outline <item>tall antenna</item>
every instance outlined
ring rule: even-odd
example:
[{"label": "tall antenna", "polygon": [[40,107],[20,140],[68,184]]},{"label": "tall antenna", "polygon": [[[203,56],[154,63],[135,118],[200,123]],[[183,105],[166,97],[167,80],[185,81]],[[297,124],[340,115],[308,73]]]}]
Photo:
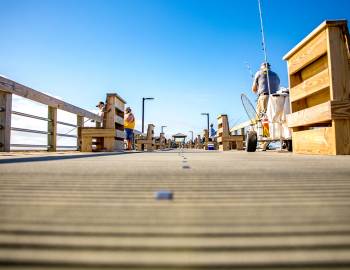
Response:
[{"label": "tall antenna", "polygon": [[267,52],[266,47],[265,37],[263,21],[262,11],[261,4],[261,0],[258,0],[259,12],[260,18],[260,22],[262,38],[262,45],[264,54],[264,58],[266,65],[267,71],[267,75],[268,87],[269,95],[271,95],[270,85],[269,74],[269,68],[267,64],[268,62]]}]

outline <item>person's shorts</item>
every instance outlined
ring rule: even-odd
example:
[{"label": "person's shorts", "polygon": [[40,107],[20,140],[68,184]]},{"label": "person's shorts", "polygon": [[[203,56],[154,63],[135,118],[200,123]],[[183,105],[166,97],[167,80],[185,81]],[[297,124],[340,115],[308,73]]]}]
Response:
[{"label": "person's shorts", "polygon": [[133,129],[131,129],[125,128],[126,139],[129,140],[133,140]]}]

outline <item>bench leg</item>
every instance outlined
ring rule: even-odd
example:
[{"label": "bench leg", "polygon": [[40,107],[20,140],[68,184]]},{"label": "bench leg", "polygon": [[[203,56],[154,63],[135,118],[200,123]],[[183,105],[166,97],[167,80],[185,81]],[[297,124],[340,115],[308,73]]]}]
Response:
[{"label": "bench leg", "polygon": [[83,136],[82,139],[81,152],[92,152],[92,137],[90,136]]}]

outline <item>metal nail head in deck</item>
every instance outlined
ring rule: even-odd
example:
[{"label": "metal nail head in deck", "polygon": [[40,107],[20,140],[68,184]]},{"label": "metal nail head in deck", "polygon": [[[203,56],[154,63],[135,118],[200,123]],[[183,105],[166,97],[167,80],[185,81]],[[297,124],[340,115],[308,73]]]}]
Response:
[{"label": "metal nail head in deck", "polygon": [[164,190],[162,190],[155,193],[155,195],[156,199],[159,200],[172,200],[173,198],[173,192]]}]

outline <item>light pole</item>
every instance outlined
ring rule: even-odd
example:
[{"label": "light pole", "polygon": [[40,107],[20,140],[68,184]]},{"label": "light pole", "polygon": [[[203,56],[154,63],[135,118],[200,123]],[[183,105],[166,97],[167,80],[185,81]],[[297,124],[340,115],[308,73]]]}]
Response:
[{"label": "light pole", "polygon": [[154,100],[154,98],[152,97],[146,97],[148,98],[143,97],[142,100],[142,133],[144,133],[144,106],[145,100]]},{"label": "light pole", "polygon": [[164,133],[164,128],[168,127],[166,126],[161,126],[161,133]]},{"label": "light pole", "polygon": [[189,131],[191,134],[191,140],[193,143],[193,133],[194,135],[193,131]]},{"label": "light pole", "polygon": [[206,115],[207,117],[207,128],[209,134],[209,113],[201,113],[201,115]]}]

